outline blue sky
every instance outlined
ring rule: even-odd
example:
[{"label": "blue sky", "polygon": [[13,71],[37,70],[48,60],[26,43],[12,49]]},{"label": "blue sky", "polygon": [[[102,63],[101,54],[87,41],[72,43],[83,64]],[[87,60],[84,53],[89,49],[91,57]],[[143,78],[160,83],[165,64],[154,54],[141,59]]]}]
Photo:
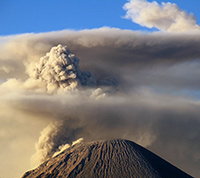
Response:
[{"label": "blue sky", "polygon": [[[72,29],[76,30],[97,28],[105,26],[114,27],[124,29],[151,31],[134,23],[130,20],[125,19],[121,18],[126,14],[122,7],[128,0],[47,0],[1,0],[0,3],[1,10],[0,15],[1,26],[0,31],[0,35],[6,35],[26,33],[34,32],[35,33],[61,30],[68,29]],[[197,22],[199,25],[200,18],[200,14],[199,10],[200,0],[175,0],[171,1],[163,0],[157,0],[158,3],[165,2],[172,2],[177,4],[181,9],[185,10],[189,13],[193,13],[197,18]]]}]

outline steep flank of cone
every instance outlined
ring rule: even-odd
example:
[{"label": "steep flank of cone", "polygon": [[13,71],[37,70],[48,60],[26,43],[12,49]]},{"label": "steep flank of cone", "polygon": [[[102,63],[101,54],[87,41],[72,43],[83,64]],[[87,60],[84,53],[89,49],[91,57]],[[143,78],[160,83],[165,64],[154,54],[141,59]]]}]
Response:
[{"label": "steep flank of cone", "polygon": [[164,160],[153,153],[131,141],[123,140],[115,139],[117,140],[99,141],[92,142],[86,143],[81,143],[73,146],[47,161],[42,164],[37,168],[33,170],[26,172],[22,178],[86,178],[147,178],[190,178],[192,177],[172,165]]}]

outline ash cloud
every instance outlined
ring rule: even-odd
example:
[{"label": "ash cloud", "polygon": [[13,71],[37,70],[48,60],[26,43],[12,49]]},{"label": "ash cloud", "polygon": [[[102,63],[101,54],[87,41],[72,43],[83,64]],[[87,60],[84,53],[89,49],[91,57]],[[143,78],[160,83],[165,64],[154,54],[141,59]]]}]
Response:
[{"label": "ash cloud", "polygon": [[60,148],[60,146],[71,143],[78,138],[83,137],[85,141],[104,139],[119,138],[130,139],[152,150],[182,169],[193,174],[199,174],[194,170],[198,170],[199,160],[198,155],[200,146],[198,141],[199,139],[199,129],[200,124],[199,115],[199,102],[180,97],[165,95],[159,95],[151,91],[145,90],[139,90],[122,96],[118,95],[110,96],[100,100],[94,100],[83,95],[75,96],[63,94],[58,94],[53,97],[50,95],[44,95],[41,102],[41,95],[27,96],[25,95],[18,100],[18,111],[29,112],[30,115],[34,115],[36,118],[42,115],[42,120],[52,122],[42,132],[36,146],[37,151],[32,160],[35,163],[40,163],[54,155]]},{"label": "ash cloud", "polygon": [[129,2],[125,4],[123,8],[127,11],[125,17],[125,18],[130,19],[134,22],[140,24],[138,25],[144,26],[149,28],[153,28],[154,27],[162,31],[173,32],[180,32],[195,31],[199,31],[200,29],[199,25],[197,25],[195,16],[193,14],[189,14],[185,11],[181,10],[176,4],[170,2],[166,3],[162,2],[161,5],[156,2],[157,1],[149,2],[146,0],[129,0]]},{"label": "ash cloud", "polygon": [[[122,88],[125,90],[140,85],[147,85],[145,86],[160,84],[164,81],[167,81],[169,87],[175,87],[180,90],[183,87],[189,87],[195,90],[199,89],[198,64],[199,66],[198,60],[200,56],[199,50],[200,40],[200,33],[176,34],[166,34],[158,33],[146,34],[125,30],[105,28],[100,29],[77,31],[65,31],[42,34],[19,35],[2,44],[0,48],[1,54],[0,59],[0,63],[7,67],[14,69],[9,73],[5,73],[0,76],[2,80],[6,80],[9,78],[23,80],[27,79],[35,67],[35,63],[39,63],[39,59],[47,53],[53,46],[57,46],[58,44],[67,45],[81,60],[79,64],[81,71],[90,71],[95,79],[97,86],[110,86],[110,85]],[[160,78],[165,77],[165,80],[159,81],[159,74]],[[178,75],[176,70],[180,71],[183,75]],[[15,61],[13,62],[8,65],[8,61]],[[32,81],[27,81],[28,86]],[[179,77],[175,81],[175,77]],[[189,74],[190,78],[187,77]]]},{"label": "ash cloud", "polygon": [[[0,49],[1,53],[0,64],[13,69],[9,71],[2,70],[0,90],[0,105],[2,109],[0,113],[1,118],[0,124],[3,128],[0,133],[1,138],[5,138],[8,142],[5,149],[1,148],[5,152],[10,149],[9,144],[20,138],[22,143],[21,147],[28,142],[31,148],[36,141],[36,154],[32,150],[28,158],[33,155],[33,162],[39,163],[51,157],[57,152],[61,150],[63,145],[69,144],[81,137],[86,141],[101,139],[118,138],[130,139],[152,150],[172,163],[194,176],[199,177],[199,153],[200,145],[198,141],[200,135],[199,130],[200,124],[199,83],[200,33],[168,34],[159,32],[148,34],[118,29],[102,28],[92,30],[55,32],[40,34],[31,34],[15,36],[1,44]],[[79,84],[70,92],[66,92],[64,88],[71,87],[68,83],[68,77],[77,75],[69,80]],[[23,131],[28,134],[31,129],[31,133],[25,141]],[[6,132],[10,127],[15,130],[14,134]],[[20,131],[11,124],[20,126]],[[65,44],[77,57],[73,56]],[[57,68],[63,69],[56,74]],[[69,67],[72,63],[75,67]],[[67,83],[63,88],[63,82]]]}]

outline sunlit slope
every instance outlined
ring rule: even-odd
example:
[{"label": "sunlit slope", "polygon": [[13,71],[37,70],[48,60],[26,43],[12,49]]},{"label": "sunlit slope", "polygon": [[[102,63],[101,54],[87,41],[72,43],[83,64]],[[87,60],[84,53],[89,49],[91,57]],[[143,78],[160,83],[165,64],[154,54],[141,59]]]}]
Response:
[{"label": "sunlit slope", "polygon": [[125,140],[116,139],[114,140],[102,141],[98,141],[86,143],[77,144],[67,149],[58,155],[50,159],[42,164],[37,168],[24,174],[23,178],[54,178],[52,177],[61,178],[70,178],[74,177],[85,178],[100,178],[122,178],[146,178],[144,177],[153,178],[188,178],[192,177],[188,175],[164,160],[153,153],[142,147],[133,142]]}]

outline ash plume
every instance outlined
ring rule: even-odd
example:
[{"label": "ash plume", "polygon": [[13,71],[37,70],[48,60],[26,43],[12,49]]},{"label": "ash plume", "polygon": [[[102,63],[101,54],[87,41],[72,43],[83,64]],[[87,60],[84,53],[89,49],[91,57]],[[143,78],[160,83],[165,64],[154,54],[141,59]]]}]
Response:
[{"label": "ash plume", "polygon": [[30,74],[35,80],[39,80],[45,83],[47,90],[51,92],[56,90],[54,89],[67,90],[73,90],[75,89],[79,86],[90,86],[95,85],[96,81],[95,80],[91,73],[87,71],[81,71],[79,67],[79,59],[73,54],[72,54],[67,46],[58,45],[57,47],[52,47],[52,48],[49,53],[48,53],[43,57],[41,58],[39,63],[36,63],[32,73]]}]

